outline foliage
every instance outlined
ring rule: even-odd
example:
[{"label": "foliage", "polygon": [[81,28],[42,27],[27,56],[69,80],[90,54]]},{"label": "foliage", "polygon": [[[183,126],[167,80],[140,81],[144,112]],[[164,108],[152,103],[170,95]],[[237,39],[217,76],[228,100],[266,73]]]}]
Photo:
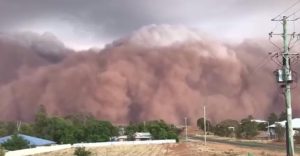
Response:
[{"label": "foliage", "polygon": [[234,120],[227,119],[229,120],[225,120],[221,122],[215,126],[214,131],[215,135],[229,137],[233,137],[234,133],[234,131],[238,126],[239,125],[238,121]]},{"label": "foliage", "polygon": [[279,124],[275,124],[275,132],[277,136],[278,141],[282,141],[284,139],[285,133],[285,128],[283,127]]},{"label": "foliage", "polygon": [[258,125],[258,130],[261,131],[266,131],[268,128],[267,129],[268,123],[262,122],[264,123],[258,123],[257,127]]},{"label": "foliage", "polygon": [[[113,125],[108,121],[101,121],[96,119],[89,115],[75,114],[70,116],[64,117],[52,117],[48,115],[44,107],[45,106],[40,106],[36,114],[35,119],[33,123],[23,123],[20,128],[19,133],[22,133],[54,141],[59,144],[71,144],[79,142],[103,142],[108,141],[114,136],[118,136],[119,129]],[[132,123],[125,128],[125,134],[133,139],[133,134],[136,132],[151,132],[153,139],[174,139],[178,140],[178,136],[179,132],[177,128],[173,125],[166,124],[164,121],[161,120],[157,121],[151,121],[143,123]],[[17,128],[15,123],[10,122],[6,123],[2,122],[4,123],[0,123],[0,135],[6,135],[15,133]]]},{"label": "foliage", "polygon": [[279,120],[277,115],[275,113],[271,113],[268,118],[269,125],[273,124],[277,121]]},{"label": "foliage", "polygon": [[105,121],[100,121],[95,119],[91,116],[89,116],[78,114],[66,117],[67,118],[57,117],[48,117],[44,108],[42,106],[37,113],[34,125],[34,131],[37,136],[51,140],[61,144],[66,143],[70,143],[72,144],[78,142],[100,142],[109,141],[111,136],[116,136],[119,130],[110,123],[111,122]]},{"label": "foliage", "polygon": [[[204,130],[204,118],[199,118],[197,121],[197,127],[200,129]],[[206,120],[206,131],[213,131],[213,127],[214,128],[212,124],[209,120]]]},{"label": "foliage", "polygon": [[[113,126],[110,122],[106,121],[98,121],[94,119],[92,119],[87,121],[85,126],[84,129],[85,136],[88,142],[98,142],[109,141],[111,136],[115,136],[118,135],[118,131],[116,127]],[[99,133],[100,132],[102,133]]]},{"label": "foliage", "polygon": [[286,120],[287,116],[286,112],[285,111],[281,112],[281,114],[279,116],[279,121],[283,121]]},{"label": "foliage", "polygon": [[178,137],[179,131],[174,125],[170,125],[166,124],[163,120],[153,120],[155,121],[151,121],[140,123],[130,123],[125,129],[125,134],[129,136],[129,140],[133,140],[134,139],[133,136],[135,132],[150,132],[151,136],[152,134],[152,139],[176,139],[178,142]]},{"label": "foliage", "polygon": [[0,122],[0,136],[4,136],[11,135],[16,133],[20,133],[29,135],[33,135],[34,134],[33,129],[33,125],[29,123],[22,123],[20,127],[19,132],[17,132],[17,123],[15,122]]},{"label": "foliage", "polygon": [[21,137],[16,134],[12,135],[11,139],[8,140],[2,144],[3,147],[8,150],[17,150],[22,149],[29,148],[29,142],[28,142]]},{"label": "foliage", "polygon": [[35,117],[35,122],[33,128],[35,132],[36,135],[37,133],[40,137],[43,136],[47,135],[47,131],[46,131],[45,127],[47,127],[48,122],[48,118],[46,110],[44,106],[42,105],[41,105],[38,110]]},{"label": "foliage", "polygon": [[87,150],[85,150],[85,147],[77,147],[74,152],[74,155],[77,156],[90,156],[91,154],[91,152]]},{"label": "foliage", "polygon": [[236,135],[238,138],[242,138],[251,139],[257,135],[258,133],[258,124],[255,122],[250,121],[254,118],[252,116],[248,116],[250,117],[241,120],[241,125],[240,123],[236,130]]}]

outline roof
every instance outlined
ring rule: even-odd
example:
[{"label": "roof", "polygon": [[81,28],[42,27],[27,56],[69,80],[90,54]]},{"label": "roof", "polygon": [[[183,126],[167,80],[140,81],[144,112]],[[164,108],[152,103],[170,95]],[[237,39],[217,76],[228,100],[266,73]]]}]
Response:
[{"label": "roof", "polygon": [[[300,118],[294,118],[293,120],[292,118],[292,123],[293,129],[300,129]],[[282,126],[283,127],[285,127],[286,120],[284,121],[278,122],[274,122],[276,123],[271,125],[268,127],[272,128],[276,127],[276,124],[278,124]]]},{"label": "roof", "polygon": [[152,137],[150,133],[148,132],[136,132],[134,135],[136,139],[145,138],[151,138]]},{"label": "roof", "polygon": [[268,121],[257,119],[253,119],[250,121],[254,122],[259,123],[268,123]]},{"label": "roof", "polygon": [[118,139],[125,139],[129,138],[125,135],[121,136],[119,136]]},{"label": "roof", "polygon": [[[25,140],[29,142],[29,145],[34,146],[38,146],[49,145],[57,143],[53,141],[52,141],[39,138],[31,136],[20,134],[16,134],[21,137]],[[11,139],[12,135],[8,136],[7,136],[0,138],[0,144],[4,143],[5,142],[10,139]]]}]

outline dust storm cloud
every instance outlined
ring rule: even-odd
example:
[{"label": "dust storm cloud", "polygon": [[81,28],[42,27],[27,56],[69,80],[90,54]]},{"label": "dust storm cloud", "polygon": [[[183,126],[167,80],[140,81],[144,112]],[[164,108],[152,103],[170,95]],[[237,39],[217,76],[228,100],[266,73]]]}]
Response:
[{"label": "dust storm cloud", "polygon": [[[74,113],[86,113],[91,114],[100,119],[110,120],[116,123],[156,119],[162,119],[179,124],[185,116],[195,120],[202,116],[202,105],[207,104],[208,116],[210,120],[218,121],[229,118],[239,119],[250,114],[260,118],[266,117],[271,111],[279,112],[284,107],[280,91],[276,85],[272,71],[274,67],[270,61],[257,69],[257,65],[266,56],[269,48],[264,45],[268,42],[257,40],[247,40],[237,45],[227,44],[208,37],[204,34],[183,27],[161,26],[152,25],[141,29],[108,45],[102,50],[90,50],[78,52],[65,48],[59,41],[47,40],[44,35],[36,37],[29,46],[16,41],[1,37],[0,44],[0,109],[4,111],[0,115],[1,120],[32,120],[39,105],[44,105],[51,115],[66,115]],[[295,113],[299,112],[296,106],[300,99],[295,97]]]}]

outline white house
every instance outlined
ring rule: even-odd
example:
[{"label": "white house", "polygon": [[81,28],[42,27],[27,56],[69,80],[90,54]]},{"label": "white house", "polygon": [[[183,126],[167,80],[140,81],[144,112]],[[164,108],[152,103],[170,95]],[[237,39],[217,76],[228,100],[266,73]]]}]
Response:
[{"label": "white house", "polygon": [[[292,123],[293,129],[300,129],[300,118],[294,118],[293,120],[292,118]],[[270,125],[269,128],[275,128],[276,126],[276,124],[278,124],[282,126],[283,127],[285,127],[286,120],[278,122],[275,122],[275,124]]]},{"label": "white house", "polygon": [[[295,118],[293,119],[292,120],[292,126],[294,130],[293,133],[293,135],[298,134],[300,129],[300,118]],[[275,133],[275,128],[278,123],[280,126],[285,128],[286,120],[283,121],[277,122],[276,122],[273,124],[269,126],[271,135],[274,135]]]},{"label": "white house", "polygon": [[138,141],[145,140],[151,140],[152,139],[152,135],[148,132],[137,132],[135,133],[134,134],[134,139]]}]

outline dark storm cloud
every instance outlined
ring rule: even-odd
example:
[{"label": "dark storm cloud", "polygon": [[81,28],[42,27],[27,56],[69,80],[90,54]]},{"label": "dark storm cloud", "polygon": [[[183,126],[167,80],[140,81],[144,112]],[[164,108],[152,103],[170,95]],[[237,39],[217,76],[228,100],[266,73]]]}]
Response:
[{"label": "dark storm cloud", "polygon": [[178,24],[192,26],[207,25],[205,26],[218,29],[219,27],[214,25],[221,25],[221,23],[232,23],[232,20],[243,23],[245,18],[252,16],[264,16],[263,13],[268,12],[268,18],[272,18],[269,15],[276,15],[276,11],[282,9],[294,1],[290,0],[288,1],[278,0],[267,0],[263,1],[257,0],[225,0],[221,1],[213,0],[192,0],[188,1],[180,0],[95,0],[89,0],[85,1],[81,0],[0,0],[0,30],[5,31],[14,31],[25,25],[30,25],[35,23],[44,22],[48,20],[55,20],[55,22],[65,22],[70,24],[74,27],[74,31],[83,29],[96,35],[111,39],[121,36],[139,28],[139,27],[150,24],[160,24],[164,23],[173,24]]}]

